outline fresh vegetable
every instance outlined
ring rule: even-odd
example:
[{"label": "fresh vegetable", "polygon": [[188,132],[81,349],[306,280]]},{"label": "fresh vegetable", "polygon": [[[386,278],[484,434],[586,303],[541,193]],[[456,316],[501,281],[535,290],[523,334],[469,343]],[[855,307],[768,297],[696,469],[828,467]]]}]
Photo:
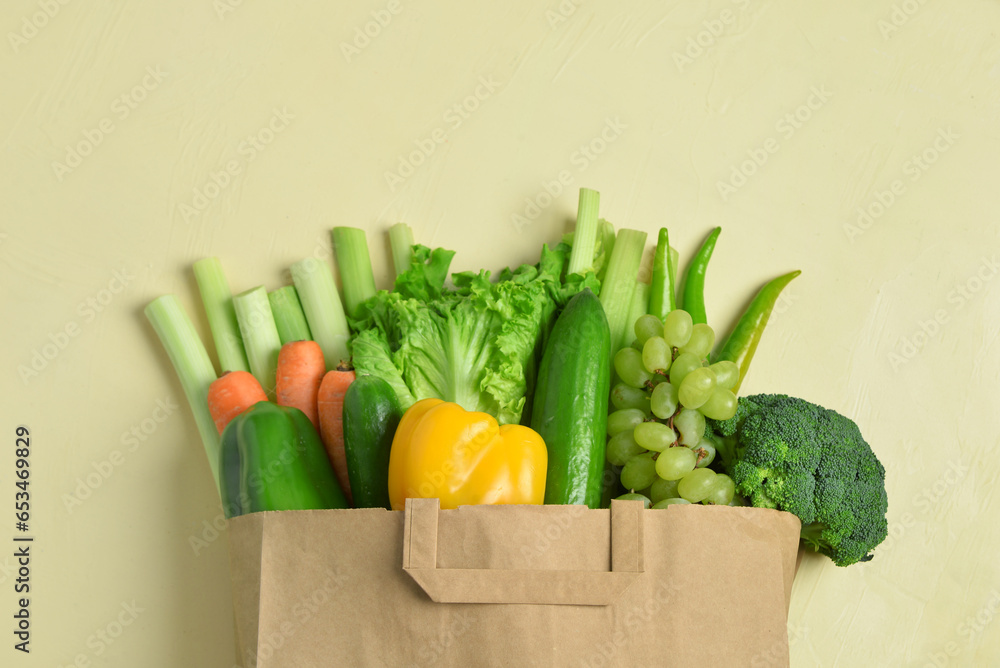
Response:
[{"label": "fresh vegetable", "polygon": [[404,223],[397,223],[389,228],[389,237],[395,275],[397,276],[403,273],[409,269],[411,263],[412,253],[412,248],[414,241],[412,229]]},{"label": "fresh vegetable", "polygon": [[214,481],[219,485],[219,462],[220,440],[208,403],[209,388],[216,379],[216,372],[205,348],[186,313],[173,295],[165,295],[155,299],[146,306],[145,313],[164,347],[179,378],[183,390],[190,406],[208,458]]},{"label": "fresh vegetable", "polygon": [[391,509],[388,486],[388,473],[391,447],[396,430],[402,415],[395,393],[386,382],[373,376],[361,376],[351,383],[344,396],[343,415],[343,437],[346,460],[354,506],[358,508],[377,507]]},{"label": "fresh vegetable", "polygon": [[340,485],[348,499],[352,501],[352,495],[345,451],[343,425],[343,408],[346,391],[356,378],[355,371],[345,364],[325,373],[320,385],[317,397],[317,405],[321,438]]},{"label": "fresh vegetable", "polygon": [[670,267],[670,254],[669,237],[667,228],[660,228],[658,235],[657,245],[654,252],[653,267],[651,282],[649,308],[648,312],[662,321],[670,311],[676,308],[674,287]]},{"label": "fresh vegetable", "polygon": [[214,341],[222,372],[231,371],[249,371],[249,365],[240,334],[232,299],[232,294],[218,258],[210,257],[194,262],[193,269]]},{"label": "fresh vegetable", "polygon": [[292,406],[302,410],[316,428],[319,429],[318,402],[318,395],[321,384],[326,373],[323,354],[318,344],[313,341],[293,341],[283,345],[279,352],[276,379],[276,402],[283,406]]},{"label": "fresh vegetable", "polygon": [[805,544],[828,556],[840,567],[872,559],[871,551],[887,537],[885,470],[853,421],[837,412],[788,395],[772,394],[741,398],[735,415],[727,421],[709,423],[721,437],[719,451],[738,492],[748,498],[755,507],[775,508],[793,513],[802,520],[802,539]]},{"label": "fresh vegetable", "polygon": [[262,401],[249,408],[231,422],[223,433],[220,461],[222,502],[227,518],[261,511],[347,508],[347,501],[339,486],[315,428],[303,412],[293,407],[282,407],[270,402]]},{"label": "fresh vegetable", "polygon": [[733,361],[739,368],[738,380],[733,388],[734,393],[738,390],[746,374],[775,304],[781,292],[787,284],[802,272],[796,270],[773,279],[760,290],[739,320],[731,333],[714,358],[714,361]]},{"label": "fresh vegetable", "polygon": [[603,361],[607,356],[610,345],[610,334],[605,314],[599,300],[588,288],[572,298],[558,317],[549,337],[540,366],[534,397],[531,426],[541,437],[547,446],[548,464],[544,498],[546,504],[583,504],[593,508],[600,508],[605,460],[606,424],[610,369]]},{"label": "fresh vegetable", "polygon": [[635,287],[647,236],[645,232],[627,229],[621,229],[617,234],[600,293],[600,300],[605,310],[611,334],[611,346],[608,360],[611,364],[611,356],[631,341],[631,337],[627,331],[631,324],[628,319],[632,303],[632,298]]},{"label": "fresh vegetable", "polygon": [[291,273],[312,337],[320,346],[323,351],[327,370],[335,369],[343,361],[349,360],[348,341],[350,336],[349,327],[330,266],[310,256],[291,265]]},{"label": "fresh vegetable", "polygon": [[220,436],[228,424],[237,416],[251,406],[261,401],[267,401],[267,396],[257,379],[247,371],[232,371],[224,373],[210,385],[207,397],[208,408]]},{"label": "fresh vegetable", "polygon": [[717,227],[709,235],[691,262],[685,277],[681,308],[690,313],[695,324],[707,322],[704,298],[704,287],[706,271],[720,233],[722,228]]},{"label": "fresh vegetable", "polygon": [[236,295],[233,299],[237,319],[249,362],[250,370],[260,383],[269,397],[273,397],[275,387],[277,360],[281,345],[270,307],[266,291],[263,285]]},{"label": "fresh vegetable", "polygon": [[568,274],[581,274],[593,269],[593,260],[600,226],[598,220],[600,196],[598,192],[587,188],[581,188],[579,192],[578,209],[576,224],[574,231],[574,242],[567,269]]},{"label": "fresh vegetable", "polygon": [[286,286],[268,293],[268,298],[281,345],[294,341],[312,340],[312,338],[295,286]]},{"label": "fresh vegetable", "polygon": [[344,296],[344,304],[347,315],[357,318],[359,306],[376,293],[374,278],[366,236],[364,230],[350,227],[334,227],[332,231],[333,246],[341,279]]},{"label": "fresh vegetable", "polygon": [[392,509],[402,511],[406,498],[439,498],[441,509],[453,509],[463,505],[490,504],[541,504],[545,496],[547,452],[542,437],[527,427],[516,424],[499,425],[494,416],[481,412],[468,412],[455,403],[429,398],[417,402],[403,414],[392,444],[389,466],[389,493]]}]

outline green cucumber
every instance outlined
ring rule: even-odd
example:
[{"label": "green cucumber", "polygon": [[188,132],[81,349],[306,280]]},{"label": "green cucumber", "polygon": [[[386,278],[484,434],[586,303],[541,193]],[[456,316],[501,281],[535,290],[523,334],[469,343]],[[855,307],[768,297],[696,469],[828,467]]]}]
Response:
[{"label": "green cucumber", "polygon": [[375,376],[365,375],[359,377],[350,384],[344,396],[343,413],[344,446],[351,490],[355,508],[380,507],[391,509],[388,487],[388,467],[392,441],[402,413],[395,391],[387,382]]},{"label": "green cucumber", "polygon": [[571,299],[555,322],[539,365],[532,415],[531,427],[540,434],[547,447],[548,457],[545,497],[545,504],[582,504],[594,509],[601,507],[606,438],[607,409],[610,386],[610,333],[608,321],[600,301],[588,288]]}]

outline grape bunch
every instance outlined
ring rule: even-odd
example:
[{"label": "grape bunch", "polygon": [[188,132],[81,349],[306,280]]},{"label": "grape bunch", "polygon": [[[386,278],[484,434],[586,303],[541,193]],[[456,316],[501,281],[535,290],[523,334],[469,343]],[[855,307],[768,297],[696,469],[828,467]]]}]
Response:
[{"label": "grape bunch", "polygon": [[609,463],[620,468],[620,481],[628,493],[619,498],[639,499],[657,509],[673,504],[696,503],[728,505],[733,502],[735,487],[731,477],[708,468],[715,458],[716,446],[706,434],[706,417],[724,421],[736,414],[737,398],[733,391],[739,376],[738,366],[731,361],[707,362],[716,334],[708,324],[694,324],[689,312],[678,309],[670,312],[663,321],[653,315],[643,315],[634,324],[636,339],[614,356],[614,367],[620,381],[611,389],[611,411],[607,424],[609,440],[606,451]]}]

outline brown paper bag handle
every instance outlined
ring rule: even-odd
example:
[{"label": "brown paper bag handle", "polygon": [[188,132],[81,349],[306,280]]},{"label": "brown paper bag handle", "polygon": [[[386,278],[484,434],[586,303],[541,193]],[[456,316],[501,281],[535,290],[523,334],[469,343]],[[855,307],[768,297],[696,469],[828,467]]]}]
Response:
[{"label": "brown paper bag handle", "polygon": [[611,521],[611,571],[437,569],[437,532],[439,499],[428,499],[406,499],[404,517],[403,568],[434,601],[440,603],[506,603],[603,606],[613,603],[643,572],[643,504],[639,501],[612,501],[610,513]]}]

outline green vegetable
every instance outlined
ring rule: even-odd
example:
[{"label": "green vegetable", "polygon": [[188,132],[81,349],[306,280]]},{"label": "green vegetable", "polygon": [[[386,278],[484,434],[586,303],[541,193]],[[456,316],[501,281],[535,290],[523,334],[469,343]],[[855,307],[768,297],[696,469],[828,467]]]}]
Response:
[{"label": "green vegetable", "polygon": [[650,293],[649,314],[654,315],[662,321],[668,313],[676,308],[675,293],[670,267],[670,254],[669,237],[667,228],[659,229],[657,245],[654,254]]},{"label": "green vegetable", "polygon": [[219,456],[220,444],[219,435],[208,405],[208,388],[217,378],[215,370],[204,346],[189,318],[174,295],[164,295],[150,302],[145,309],[145,313],[164,347],[176,371],[195,418],[196,422],[217,488],[219,484]]},{"label": "green vegetable", "polygon": [[718,452],[738,491],[757,507],[781,509],[797,515],[802,521],[802,539],[808,546],[828,556],[839,566],[871,560],[871,552],[887,536],[885,470],[853,421],[834,411],[787,395],[756,395],[740,398],[735,417],[723,422],[709,421],[709,427],[721,437]]},{"label": "green vegetable", "polygon": [[312,338],[301,304],[294,286],[286,286],[268,293],[268,298],[280,341],[282,345],[289,342],[303,340],[311,340]]},{"label": "green vegetable", "polygon": [[531,426],[542,438],[548,450],[548,465],[545,492],[545,504],[583,504],[595,509],[602,506],[602,479],[605,467],[605,450],[610,368],[605,362],[610,345],[610,333],[606,317],[599,299],[587,288],[571,299],[557,319],[549,337],[540,366],[534,398]]},{"label": "green vegetable", "polygon": [[690,263],[685,279],[681,307],[690,313],[695,324],[702,323],[707,323],[707,318],[704,299],[704,286],[706,271],[719,235],[722,229],[718,227],[712,231]]},{"label": "green vegetable", "polygon": [[239,331],[230,289],[218,258],[211,257],[196,261],[193,266],[194,272],[211,330],[222,372],[231,371],[249,371],[249,366]]},{"label": "green vegetable", "polygon": [[574,231],[574,242],[567,270],[569,274],[582,274],[592,269],[599,227],[598,217],[600,196],[598,192],[587,188],[581,188],[579,192],[578,211],[576,225]]},{"label": "green vegetable", "polygon": [[403,273],[409,268],[412,255],[413,236],[412,229],[404,223],[398,223],[389,228],[389,232],[390,246],[393,260],[393,264],[396,276]]},{"label": "green vegetable", "polygon": [[271,311],[267,294],[263,285],[236,295],[233,299],[237,319],[249,362],[250,370],[269,396],[273,398],[276,384],[277,357],[281,347],[281,343]]},{"label": "green vegetable", "polygon": [[364,230],[350,227],[334,227],[332,231],[333,246],[341,279],[346,314],[353,317],[357,316],[360,305],[376,293],[375,284],[366,237]]},{"label": "green vegetable", "polygon": [[330,267],[314,258],[310,257],[297,262],[291,266],[291,273],[312,337],[323,350],[327,371],[336,369],[340,362],[350,360],[347,343],[350,336],[348,324]]},{"label": "green vegetable", "polygon": [[344,396],[343,415],[344,444],[347,466],[354,506],[358,508],[381,507],[391,510],[388,486],[388,474],[389,458],[394,435],[402,414],[397,398],[392,388],[384,381],[373,376],[359,376],[348,388]]},{"label": "green vegetable", "polygon": [[647,236],[645,232],[627,229],[621,229],[617,234],[600,293],[600,300],[606,312],[611,334],[611,345],[608,361],[611,365],[613,354],[632,341],[630,329],[634,322],[629,320],[630,309]]},{"label": "green vegetable", "polygon": [[801,273],[797,270],[776,278],[765,285],[757,294],[739,320],[731,333],[714,358],[713,362],[727,360],[736,363],[739,368],[739,379],[731,391],[737,392],[747,372],[775,304],[781,292],[787,284]]},{"label": "green vegetable", "polygon": [[223,432],[220,460],[222,502],[227,518],[262,511],[348,508],[346,499],[338,483],[320,438],[309,419],[298,409],[260,401],[232,420]]}]

